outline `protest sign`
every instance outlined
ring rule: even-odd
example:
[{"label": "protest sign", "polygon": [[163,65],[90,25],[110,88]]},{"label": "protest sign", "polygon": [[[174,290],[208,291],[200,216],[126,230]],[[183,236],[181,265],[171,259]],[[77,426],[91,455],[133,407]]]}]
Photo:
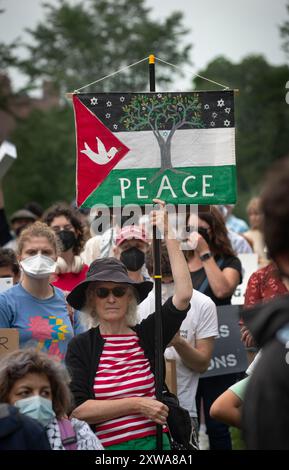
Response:
[{"label": "protest sign", "polygon": [[150,204],[153,198],[159,198],[173,204],[213,204],[234,203],[236,199],[235,134],[234,109],[234,92],[230,90],[183,93],[79,93],[73,94],[77,142],[77,206],[92,207],[98,203],[114,206],[114,197],[119,197],[121,204]]},{"label": "protest sign", "polygon": [[243,305],[244,303],[245,294],[249,278],[254,272],[258,270],[258,255],[254,253],[249,254],[239,254],[238,257],[240,259],[242,266],[242,284],[238,285],[231,299],[232,305]]},{"label": "protest sign", "polygon": [[0,147],[0,179],[2,179],[9,169],[12,164],[16,159],[17,158],[17,154],[16,147],[11,143],[7,141],[3,141]]},{"label": "protest sign", "polygon": [[0,328],[0,357],[19,348],[19,333],[17,329],[13,328]]},{"label": "protest sign", "polygon": [[219,335],[215,340],[215,344],[214,349],[208,370],[201,377],[209,377],[234,373],[239,373],[245,371],[248,366],[246,352],[243,344],[240,339],[240,328],[238,323],[239,319],[239,306],[228,305],[217,307],[219,330]]}]

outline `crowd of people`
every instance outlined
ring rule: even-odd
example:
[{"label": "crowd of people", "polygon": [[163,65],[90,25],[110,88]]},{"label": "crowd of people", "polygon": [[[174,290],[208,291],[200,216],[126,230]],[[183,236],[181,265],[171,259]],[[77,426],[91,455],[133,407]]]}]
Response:
[{"label": "crowd of people", "polygon": [[[132,225],[123,220],[119,227],[111,215],[101,234],[93,232],[94,221],[86,211],[64,203],[56,204],[44,211],[37,203],[29,203],[11,216],[9,225],[5,210],[3,194],[0,187],[0,328],[13,328],[19,332],[19,349],[0,357],[0,449],[87,450],[152,450],[156,448],[156,434],[161,429],[162,449],[171,450],[172,438],[168,423],[169,408],[159,396],[156,387],[155,330],[156,326],[153,242],[145,224],[141,220]],[[175,232],[163,201],[155,200],[159,207],[151,211],[148,225],[162,232],[161,253],[161,301],[160,316],[164,338],[159,352],[165,368],[166,360],[174,361],[176,370],[176,392],[180,405],[188,412],[194,437],[197,443],[200,424],[205,425],[211,450],[232,450],[230,426],[241,428],[247,449],[289,449],[288,391],[289,387],[289,323],[288,304],[289,276],[289,158],[275,164],[268,177],[261,194],[250,201],[247,208],[249,224],[233,215],[233,206],[210,206],[207,211],[186,214],[185,240]],[[249,353],[248,369],[240,376],[235,373],[203,377],[211,362],[215,341],[219,334],[217,307],[230,305],[233,293],[242,282],[243,270],[238,254],[255,253],[258,257],[259,268],[249,279],[240,320],[240,337]],[[182,250],[184,240],[188,249]]]}]

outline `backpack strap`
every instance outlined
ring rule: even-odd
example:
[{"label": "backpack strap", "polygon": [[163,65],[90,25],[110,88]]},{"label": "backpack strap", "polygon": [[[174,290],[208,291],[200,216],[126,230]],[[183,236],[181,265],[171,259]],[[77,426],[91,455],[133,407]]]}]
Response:
[{"label": "backpack strap", "polygon": [[76,434],[70,420],[65,418],[60,419],[62,420],[58,420],[58,423],[60,431],[61,440],[65,450],[77,450],[77,439]]}]

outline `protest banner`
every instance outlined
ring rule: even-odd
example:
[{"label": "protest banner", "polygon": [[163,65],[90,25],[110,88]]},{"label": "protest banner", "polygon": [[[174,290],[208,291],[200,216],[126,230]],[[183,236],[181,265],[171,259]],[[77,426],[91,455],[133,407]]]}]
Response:
[{"label": "protest banner", "polygon": [[18,349],[19,347],[19,333],[17,329],[13,328],[0,328],[0,358],[8,353]]},{"label": "protest banner", "polygon": [[238,323],[239,319],[239,306],[235,305],[218,306],[217,308],[219,331],[219,335],[215,340],[215,344],[214,349],[208,370],[201,377],[213,377],[213,376],[244,372],[248,366],[246,351],[240,337],[240,328]]},{"label": "protest banner", "polygon": [[108,206],[113,207],[113,197],[119,196],[122,205],[151,203],[153,198],[159,198],[173,204],[220,204],[236,202],[235,130],[234,113],[234,90],[181,93],[78,93],[73,95],[77,141],[77,206],[91,207],[100,202]]},{"label": "protest banner", "polygon": [[[169,204],[220,204],[236,202],[235,130],[234,113],[234,90],[181,93],[179,92],[161,93],[155,91],[155,58],[150,54],[149,68],[150,93],[79,93],[78,89],[72,95],[75,119],[77,149],[76,178],[76,198],[77,206],[92,208],[99,204],[114,207],[116,198],[121,206],[132,204],[141,206],[152,203],[153,199],[160,199]],[[161,399],[163,382],[162,347],[160,240],[154,226],[153,240],[155,295],[155,376],[156,398]],[[162,449],[162,427],[157,424],[157,449]]]}]

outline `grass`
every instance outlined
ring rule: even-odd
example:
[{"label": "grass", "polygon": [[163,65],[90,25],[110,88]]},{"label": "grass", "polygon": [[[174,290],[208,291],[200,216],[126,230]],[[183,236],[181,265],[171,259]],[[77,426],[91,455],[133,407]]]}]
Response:
[{"label": "grass", "polygon": [[232,442],[232,446],[233,450],[246,450],[244,442],[242,439],[241,432],[239,429],[232,427],[230,427],[230,431]]}]

